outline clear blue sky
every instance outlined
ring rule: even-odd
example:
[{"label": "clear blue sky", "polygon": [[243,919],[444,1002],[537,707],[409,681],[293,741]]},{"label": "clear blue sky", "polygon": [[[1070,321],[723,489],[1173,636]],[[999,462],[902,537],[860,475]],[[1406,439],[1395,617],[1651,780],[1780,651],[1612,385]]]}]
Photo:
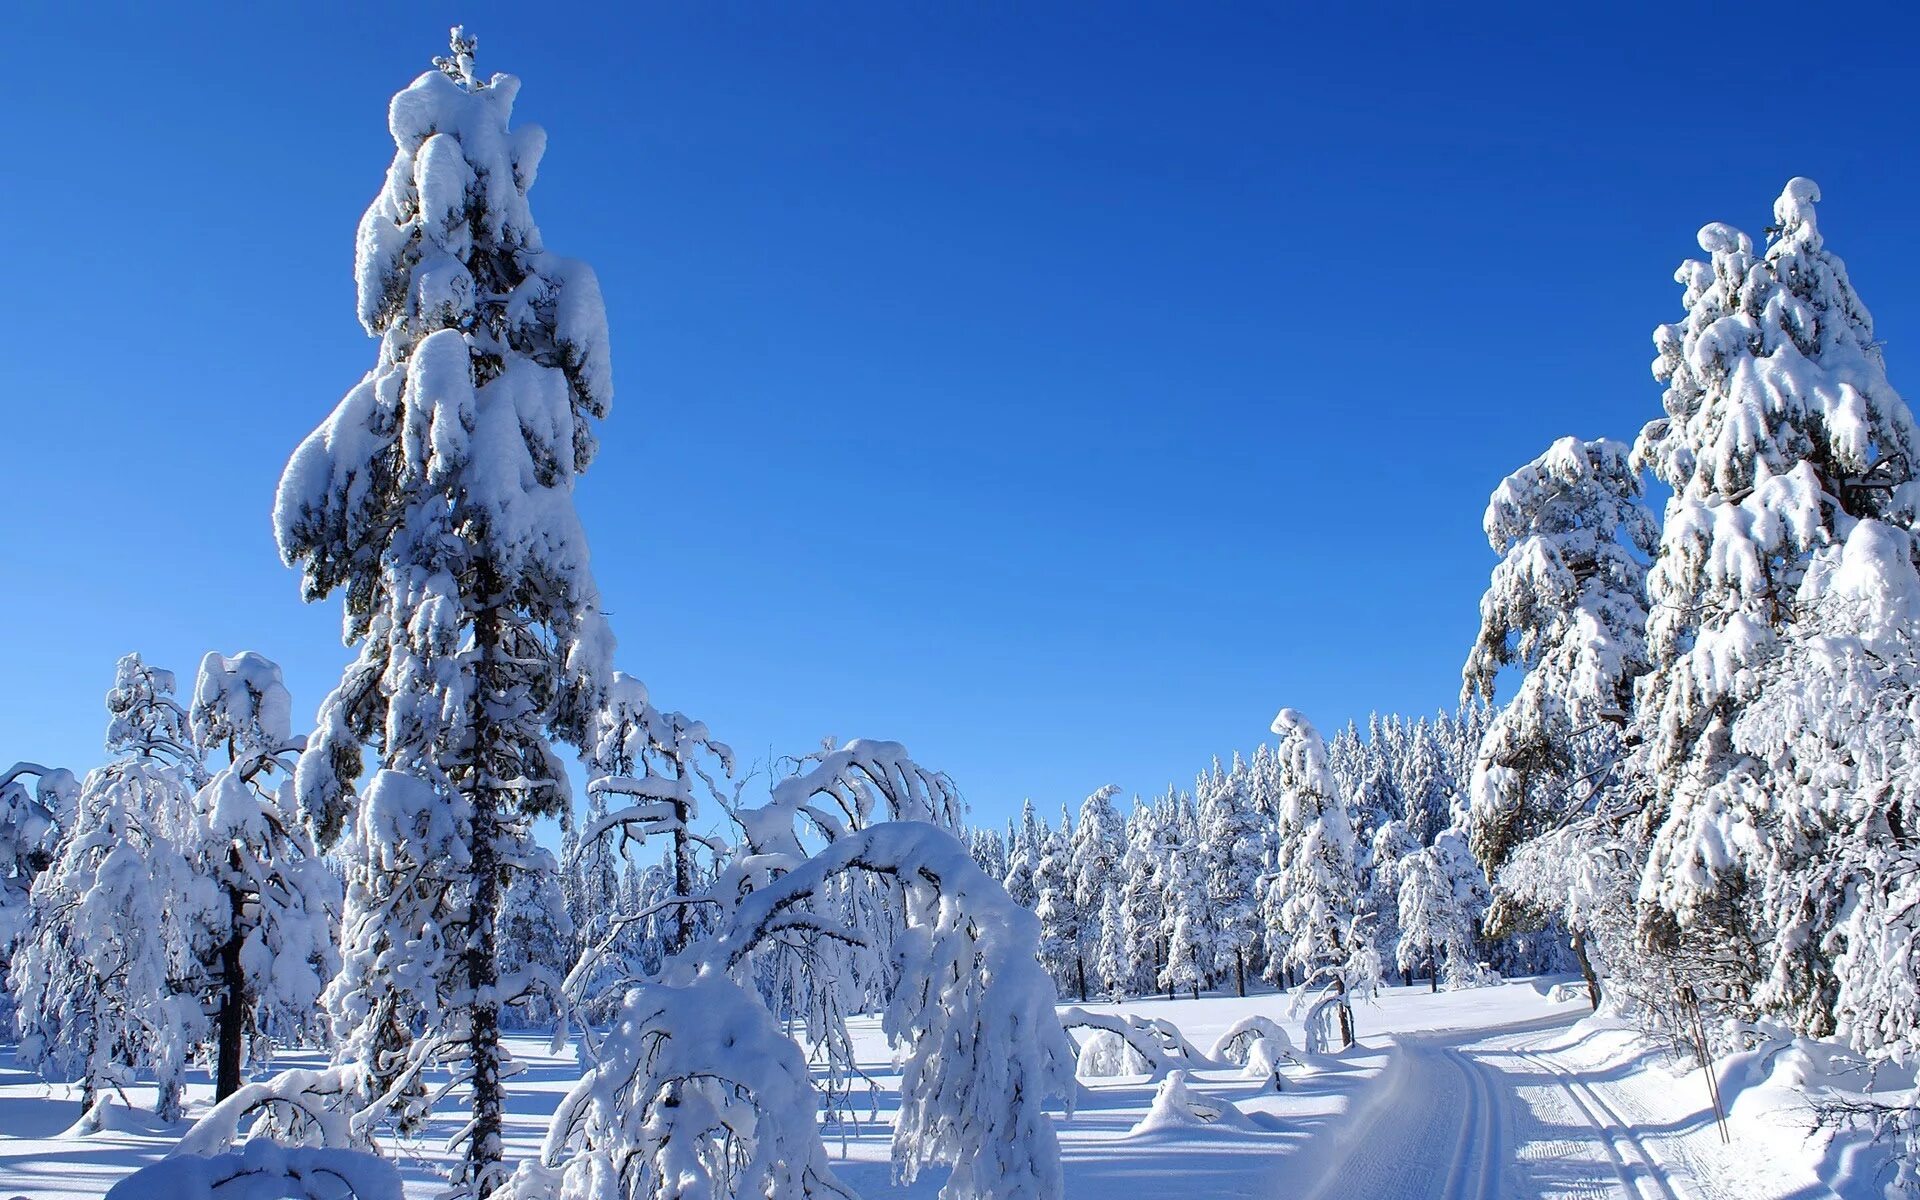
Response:
[{"label": "clear blue sky", "polygon": [[1702,222],[1726,219],[1758,235],[1783,181],[1806,173],[1825,188],[1822,223],[1879,321],[1896,385],[1920,391],[1913,22],[1894,7],[1473,13],[1351,8],[1339,17],[1232,7],[882,4],[382,6],[295,17],[278,4],[191,13],[13,11],[0,53],[12,119],[0,214],[8,246],[0,383],[6,409],[7,518],[0,526],[0,757],[96,765],[113,659],[131,648],[188,676],[204,649],[257,649],[286,664],[298,711],[309,714],[343,663],[336,605],[305,607],[270,538],[271,493],[287,453],[374,360],[352,313],[352,232],[390,157],[384,107],[463,20],[481,39],[480,67],[523,77],[520,115],[551,134],[533,205],[551,247],[597,266],[613,318],[618,396],[581,499],[625,667],[752,757],[806,749],[824,734],[895,737],[956,778],[980,815],[997,818],[1029,794],[1049,809],[1108,781],[1149,792],[1259,738],[1284,703],[1332,727],[1373,708],[1427,711],[1452,702],[1490,558],[1477,524],[1501,475],[1564,433],[1629,437],[1659,409],[1648,333],[1681,311],[1672,273]]}]

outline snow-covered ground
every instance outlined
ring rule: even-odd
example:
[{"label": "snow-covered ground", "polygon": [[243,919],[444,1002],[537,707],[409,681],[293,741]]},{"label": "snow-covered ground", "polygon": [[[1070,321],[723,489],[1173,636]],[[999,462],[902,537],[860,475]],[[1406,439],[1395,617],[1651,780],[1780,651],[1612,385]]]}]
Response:
[{"label": "snow-covered ground", "polygon": [[[1584,1003],[1552,1000],[1548,981],[1521,981],[1475,990],[1430,994],[1422,986],[1389,989],[1378,1003],[1357,1009],[1359,1043],[1342,1054],[1283,1066],[1281,1087],[1226,1067],[1189,1071],[1186,1084],[1201,1105],[1227,1102],[1244,1115],[1203,1124],[1157,1119],[1141,1132],[1160,1084],[1140,1076],[1086,1081],[1076,1113],[1059,1124],[1069,1200],[1126,1200],[1133,1197],[1311,1197],[1317,1200],[1393,1200],[1404,1197],[1700,1197],[1718,1200],[1877,1195],[1875,1155],[1813,1137],[1803,1100],[1779,1081],[1819,1074],[1802,1050],[1727,1064],[1721,1075],[1732,1106],[1731,1144],[1721,1145],[1701,1072],[1674,1073],[1625,1030],[1587,1019]],[[78,1105],[68,1092],[14,1069],[8,1053],[0,1064],[0,1197],[95,1198],[136,1165],[162,1157],[177,1134],[137,1111],[121,1112],[99,1133],[77,1134]],[[826,1130],[829,1147],[844,1180],[868,1197],[934,1197],[942,1180],[932,1174],[907,1187],[895,1186],[887,1162],[892,1080],[877,1027],[865,1020],[855,1028],[876,1088],[860,1105],[861,1123]],[[1203,1052],[1241,1017],[1264,1014],[1304,1041],[1288,997],[1265,995],[1086,1006],[1093,1011],[1166,1018]],[[526,1037],[511,1045],[526,1071],[513,1084],[508,1156],[531,1154],[559,1097],[579,1072],[570,1052],[551,1055],[545,1040]],[[451,1112],[430,1135],[396,1150],[412,1198],[436,1190],[438,1144],[456,1125]],[[189,1115],[207,1104],[208,1082],[200,1076],[191,1089]]]}]

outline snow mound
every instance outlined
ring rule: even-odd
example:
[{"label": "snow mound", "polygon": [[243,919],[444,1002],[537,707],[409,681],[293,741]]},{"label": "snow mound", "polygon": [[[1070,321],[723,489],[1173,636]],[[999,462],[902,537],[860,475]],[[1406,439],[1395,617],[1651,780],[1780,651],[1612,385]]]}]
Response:
[{"label": "snow mound", "polygon": [[1248,1079],[1272,1079],[1279,1075],[1280,1063],[1296,1063],[1290,1044],[1283,1038],[1261,1037],[1250,1044],[1242,1074]]},{"label": "snow mound", "polygon": [[89,1137],[103,1132],[147,1135],[164,1134],[170,1126],[150,1112],[115,1103],[111,1095],[101,1095],[79,1120],[62,1133],[62,1137]]},{"label": "snow mound", "polygon": [[211,1156],[176,1156],[139,1170],[116,1184],[106,1195],[106,1200],[402,1200],[402,1183],[395,1166],[373,1155],[357,1151],[283,1146],[263,1140],[253,1140],[240,1152]]},{"label": "snow mound", "polygon": [[1567,981],[1555,984],[1548,990],[1547,997],[1550,1002],[1557,1004],[1586,1000],[1589,996],[1585,984],[1577,981]]},{"label": "snow mound", "polygon": [[1244,1066],[1250,1065],[1252,1052],[1258,1043],[1269,1040],[1278,1044],[1273,1048],[1282,1057],[1290,1057],[1293,1049],[1290,1037],[1282,1027],[1263,1015],[1251,1014],[1238,1021],[1219,1037],[1212,1048],[1210,1057],[1216,1060]]},{"label": "snow mound", "polygon": [[1151,1070],[1145,1058],[1118,1034],[1107,1030],[1100,1030],[1090,1036],[1080,1051],[1076,1072],[1080,1078],[1086,1079],[1149,1074]]},{"label": "snow mound", "polygon": [[1164,1079],[1157,1090],[1148,1113],[1130,1130],[1130,1136],[1177,1130],[1213,1128],[1255,1129],[1253,1122],[1232,1102],[1193,1091],[1188,1085],[1185,1071],[1175,1070]]}]

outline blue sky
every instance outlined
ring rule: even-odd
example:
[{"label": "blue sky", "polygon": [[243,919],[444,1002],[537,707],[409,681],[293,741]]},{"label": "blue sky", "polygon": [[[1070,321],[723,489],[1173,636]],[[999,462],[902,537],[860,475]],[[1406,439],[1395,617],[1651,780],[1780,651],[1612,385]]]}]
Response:
[{"label": "blue sky", "polygon": [[1146,793],[1258,739],[1283,703],[1332,727],[1375,708],[1425,712],[1452,702],[1491,557],[1477,526],[1486,495],[1504,474],[1564,433],[1629,438],[1659,407],[1648,334],[1681,311],[1671,273],[1706,220],[1760,231],[1783,181],[1805,173],[1824,186],[1823,226],[1877,317],[1896,386],[1919,389],[1912,20],[1897,9],[1508,10],[1345,8],[1338,17],[1236,7],[881,4],[345,7],[305,19],[280,6],[71,15],[45,5],[12,14],[0,54],[14,118],[0,212],[9,250],[0,392],[6,405],[8,518],[0,526],[0,757],[95,765],[113,659],[131,648],[188,676],[205,649],[256,649],[285,663],[299,713],[311,712],[343,661],[336,605],[306,606],[271,544],[271,492],[288,452],[374,360],[351,306],[352,232],[390,157],[384,106],[464,20],[481,39],[480,67],[523,77],[519,114],[551,135],[533,204],[549,245],[597,267],[613,319],[617,402],[580,498],[625,666],[753,759],[806,749],[822,735],[894,737],[954,776],[980,816],[1002,817],[1028,795],[1049,809],[1109,781]]}]

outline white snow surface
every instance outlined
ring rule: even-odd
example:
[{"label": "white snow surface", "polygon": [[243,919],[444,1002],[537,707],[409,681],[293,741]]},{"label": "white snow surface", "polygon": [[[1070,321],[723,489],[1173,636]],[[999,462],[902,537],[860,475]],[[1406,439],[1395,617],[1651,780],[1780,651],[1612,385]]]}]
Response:
[{"label": "white snow surface", "polygon": [[[1067,1200],[1120,1200],[1167,1196],[1406,1200],[1427,1197],[1696,1197],[1705,1200],[1877,1196],[1880,1159],[1844,1135],[1810,1134],[1805,1086],[1844,1086],[1844,1059],[1805,1042],[1720,1063],[1733,1141],[1720,1145],[1702,1073],[1677,1069],[1618,1023],[1589,1017],[1583,1004],[1552,999],[1557,980],[1541,979],[1429,995],[1424,985],[1383,988],[1377,1003],[1356,1005],[1359,1042],[1349,1051],[1280,1062],[1281,1090],[1226,1060],[1155,1079],[1140,1075],[1084,1080],[1073,1118],[1057,1116]],[[116,1107],[95,1134],[74,1132],[79,1105],[68,1088],[32,1078],[0,1049],[0,1195],[50,1200],[96,1200],[136,1168],[163,1158],[187,1126],[164,1127],[147,1114]],[[898,1084],[877,1018],[856,1019],[855,1038],[876,1085],[871,1116],[821,1130],[831,1168],[860,1196],[932,1199],[946,1180],[940,1170],[898,1187],[887,1159]],[[1093,1011],[1173,1021],[1192,1046],[1217,1046],[1237,1027],[1275,1022],[1298,1045],[1304,1041],[1291,996],[1267,992],[1243,998],[1213,996],[1086,1006]],[[506,1132],[509,1162],[533,1157],[555,1108],[582,1073],[573,1051],[550,1053],[546,1037],[512,1038],[511,1052],[528,1070],[515,1078]],[[421,1138],[389,1147],[409,1200],[424,1200],[441,1187],[445,1140],[464,1119],[457,1105],[445,1105]],[[189,1085],[189,1122],[209,1107],[209,1081],[197,1072]],[[152,1100],[144,1084],[126,1093],[135,1106]]]}]

